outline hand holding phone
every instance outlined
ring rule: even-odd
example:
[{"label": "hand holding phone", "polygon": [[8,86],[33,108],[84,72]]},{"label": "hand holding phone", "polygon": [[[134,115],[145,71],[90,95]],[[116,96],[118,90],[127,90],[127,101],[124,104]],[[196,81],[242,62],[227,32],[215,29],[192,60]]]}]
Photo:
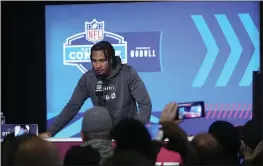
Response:
[{"label": "hand holding phone", "polygon": [[178,109],[178,104],[174,103],[170,103],[168,104],[167,104],[161,114],[160,120],[160,124],[164,122],[171,121],[175,121],[173,122],[177,124],[181,123],[181,120],[176,120],[176,117]]}]

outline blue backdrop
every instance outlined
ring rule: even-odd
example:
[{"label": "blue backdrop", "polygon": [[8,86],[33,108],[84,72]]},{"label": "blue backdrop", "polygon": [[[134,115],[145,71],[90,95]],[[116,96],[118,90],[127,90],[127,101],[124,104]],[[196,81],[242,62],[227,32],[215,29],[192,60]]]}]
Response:
[{"label": "blue backdrop", "polygon": [[[152,123],[157,123],[161,111],[167,103],[173,101],[180,102],[200,100],[205,100],[207,115],[204,119],[187,120],[181,125],[190,135],[202,131],[206,131],[209,125],[218,118],[230,121],[236,125],[242,124],[251,118],[252,96],[252,72],[259,69],[259,2],[147,2],[139,3],[76,5],[46,6],[46,66],[47,114],[48,126],[53,123],[54,118],[63,108],[69,100],[76,85],[83,72],[90,70],[89,49],[93,43],[101,39],[108,40],[113,44],[123,63],[127,63],[137,70],[146,85],[153,103]],[[60,138],[77,137],[80,130],[82,112],[91,107],[91,101],[87,100],[80,112],[56,137]]]}]

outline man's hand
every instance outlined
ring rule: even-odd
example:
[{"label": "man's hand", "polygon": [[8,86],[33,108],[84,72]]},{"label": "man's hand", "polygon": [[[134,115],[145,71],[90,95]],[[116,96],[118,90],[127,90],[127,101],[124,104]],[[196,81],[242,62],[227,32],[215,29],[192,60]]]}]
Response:
[{"label": "man's hand", "polygon": [[40,133],[38,136],[45,139],[45,138],[49,138],[53,136],[52,135],[50,132],[43,132],[45,133]]},{"label": "man's hand", "polygon": [[177,120],[175,119],[177,114],[178,106],[176,103],[170,103],[168,104],[167,104],[163,111],[162,111],[160,119],[160,124],[162,124],[164,122],[168,122],[172,121],[177,124],[181,123],[183,121],[181,120]]},{"label": "man's hand", "polygon": [[263,148],[263,141],[259,142],[259,143],[253,151],[250,147],[248,147],[242,140],[241,149],[241,153],[243,156],[245,161],[251,161],[253,160],[260,155],[261,152],[262,154]]},{"label": "man's hand", "polygon": [[253,158],[255,158],[263,152],[263,141],[261,140],[254,150],[253,153]]}]

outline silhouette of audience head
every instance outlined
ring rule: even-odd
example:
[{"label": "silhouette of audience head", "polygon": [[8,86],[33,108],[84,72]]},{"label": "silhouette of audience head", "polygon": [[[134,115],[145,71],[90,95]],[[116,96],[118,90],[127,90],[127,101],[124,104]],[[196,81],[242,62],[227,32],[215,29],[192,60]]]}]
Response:
[{"label": "silhouette of audience head", "polygon": [[52,166],[57,166],[61,165],[61,163],[58,151],[54,145],[53,143],[46,141],[41,138],[36,136],[32,136],[32,137],[27,139],[20,144],[19,147],[16,152],[15,156],[14,165],[25,166]]},{"label": "silhouette of audience head", "polygon": [[262,130],[263,130],[262,126],[263,122],[252,120],[250,120],[246,122],[242,130],[242,140],[246,145],[252,149],[255,149],[258,144],[262,139]]},{"label": "silhouette of audience head", "polygon": [[98,165],[101,159],[99,152],[92,148],[93,147],[87,146],[72,146],[67,152],[64,158],[64,165],[67,166],[71,166],[75,165],[80,166],[90,165],[95,166],[93,165]]},{"label": "silhouette of audience head", "polygon": [[126,151],[119,151],[113,154],[112,158],[108,159],[104,164],[106,166],[118,166],[122,165],[135,166],[139,165],[140,166],[155,166],[155,162],[153,162],[146,157],[145,156],[144,154],[140,153],[137,151],[128,150]]},{"label": "silhouette of audience head", "polygon": [[198,155],[199,160],[199,164],[204,165],[215,165],[223,164],[223,161],[221,157],[222,153],[222,148],[218,141],[210,134],[206,133],[203,133],[196,135],[192,141],[191,140],[191,145],[193,146],[196,151]]},{"label": "silhouette of audience head", "polygon": [[16,153],[19,148],[20,144],[21,144],[28,139],[34,136],[32,135],[27,135],[15,136],[14,132],[11,132],[6,136],[1,144],[2,156],[2,160],[4,165],[12,165],[14,164],[15,156]]},{"label": "silhouette of audience head", "polygon": [[209,128],[208,132],[213,135],[222,146],[224,153],[230,157],[233,161],[235,163],[239,163],[238,158],[238,151],[239,153],[241,143],[239,137],[239,132],[237,128],[232,124],[228,122],[224,121],[215,121]]},{"label": "silhouette of audience head", "polygon": [[152,160],[155,160],[156,156],[154,152],[153,151],[153,146],[150,134],[149,133],[145,126],[139,121],[134,119],[126,119],[119,121],[119,122],[113,129],[112,133],[112,137],[116,142],[117,151],[118,150],[132,150],[137,151],[147,156]]}]

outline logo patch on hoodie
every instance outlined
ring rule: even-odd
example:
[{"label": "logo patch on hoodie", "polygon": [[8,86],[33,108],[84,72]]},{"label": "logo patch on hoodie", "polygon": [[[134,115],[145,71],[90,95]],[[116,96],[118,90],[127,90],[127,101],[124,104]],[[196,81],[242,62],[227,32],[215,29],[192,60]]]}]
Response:
[{"label": "logo patch on hoodie", "polygon": [[111,32],[105,31],[105,21],[97,21],[95,18],[91,21],[85,21],[85,27],[84,32],[81,32],[68,37],[63,45],[63,64],[77,67],[83,73],[84,73],[91,69],[90,52],[91,47],[98,42],[105,40],[109,41],[113,46],[115,50],[116,56],[120,57],[123,64],[127,64],[133,67],[138,72],[162,72],[161,59],[161,32],[155,31],[157,32]]}]

